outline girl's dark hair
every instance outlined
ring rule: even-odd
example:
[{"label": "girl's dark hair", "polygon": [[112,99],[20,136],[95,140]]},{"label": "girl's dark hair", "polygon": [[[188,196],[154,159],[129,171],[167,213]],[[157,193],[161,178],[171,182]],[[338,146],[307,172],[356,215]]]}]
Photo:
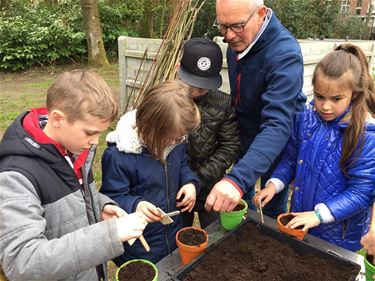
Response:
[{"label": "girl's dark hair", "polygon": [[[343,82],[352,90],[351,111],[351,117],[347,128],[344,134],[342,152],[340,160],[340,168],[347,176],[347,170],[356,160],[356,154],[360,153],[363,144],[364,132],[364,128],[368,117],[367,112],[375,116],[375,103],[374,84],[371,76],[369,72],[369,66],[364,52],[358,46],[347,43],[339,46],[332,52],[323,58],[317,65],[314,72],[312,82],[314,86],[321,74],[328,78],[336,80],[343,78]],[[356,148],[360,145],[360,149]]]},{"label": "girl's dark hair", "polygon": [[139,135],[150,152],[154,158],[164,162],[163,156],[164,151],[168,144],[169,139],[173,133],[184,135],[189,133],[199,125],[200,121],[200,116],[199,111],[192,98],[188,86],[180,80],[173,79],[161,83],[154,87],[146,94],[141,102],[137,107],[136,120]]}]

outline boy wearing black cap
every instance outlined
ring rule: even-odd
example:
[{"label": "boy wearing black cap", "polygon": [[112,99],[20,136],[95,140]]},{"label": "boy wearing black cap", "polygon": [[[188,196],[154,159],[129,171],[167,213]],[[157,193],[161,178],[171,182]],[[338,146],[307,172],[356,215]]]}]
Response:
[{"label": "boy wearing black cap", "polygon": [[[222,83],[222,78],[220,74],[223,58],[222,52],[218,44],[209,39],[203,38],[193,38],[186,42],[184,46],[183,55],[178,72],[179,77],[182,81],[191,86],[191,93],[193,98],[201,113],[201,124],[199,128],[188,136],[188,153],[191,159],[190,164],[191,168],[197,172],[202,183],[202,190],[197,199],[194,211],[198,212],[201,226],[203,229],[218,217],[218,213],[214,212],[207,212],[204,207],[205,201],[214,184],[222,178],[226,171],[238,158],[240,146],[238,127],[235,115],[235,111],[231,104],[231,97],[223,92],[218,90]],[[194,217],[193,213],[183,212],[183,220],[185,226],[192,225]]]}]

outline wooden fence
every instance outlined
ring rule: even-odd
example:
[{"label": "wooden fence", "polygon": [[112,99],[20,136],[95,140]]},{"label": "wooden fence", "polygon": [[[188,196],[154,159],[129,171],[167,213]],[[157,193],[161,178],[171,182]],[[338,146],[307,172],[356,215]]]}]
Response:
[{"label": "wooden fence", "polygon": [[[146,79],[148,71],[155,57],[162,40],[158,39],[139,38],[120,36],[118,41],[120,76],[120,105],[123,110],[131,92],[134,91],[133,97],[137,94],[142,82]],[[364,41],[356,40],[352,41],[326,40],[299,40],[304,60],[304,81],[303,90],[309,101],[312,97],[312,90],[311,79],[315,66],[327,53],[331,51],[340,44],[345,42],[349,42],[357,45],[363,49],[370,62],[370,71],[375,75],[375,41]],[[223,84],[221,90],[228,93],[230,92],[227,69],[227,64],[225,56],[227,44],[222,42],[222,37],[215,37],[214,39],[220,46],[224,55],[223,68],[221,72],[223,79]],[[145,60],[139,73],[138,70],[142,61],[146,49],[147,47],[147,59]]]}]

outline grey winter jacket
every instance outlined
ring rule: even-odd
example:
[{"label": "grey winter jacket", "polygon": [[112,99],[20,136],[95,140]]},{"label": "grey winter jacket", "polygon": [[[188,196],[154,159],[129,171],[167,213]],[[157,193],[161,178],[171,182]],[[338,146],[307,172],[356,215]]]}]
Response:
[{"label": "grey winter jacket", "polygon": [[92,280],[107,279],[105,262],[123,253],[122,244],[118,236],[116,224],[114,220],[101,221],[101,211],[105,203],[114,202],[106,196],[97,192],[95,186],[91,172],[92,161],[95,153],[95,148],[91,149],[82,170],[83,178],[83,189],[79,184],[73,170],[63,156],[59,153],[54,145],[37,143],[23,128],[22,121],[26,113],[16,119],[6,132],[0,145],[0,264],[8,280]]}]

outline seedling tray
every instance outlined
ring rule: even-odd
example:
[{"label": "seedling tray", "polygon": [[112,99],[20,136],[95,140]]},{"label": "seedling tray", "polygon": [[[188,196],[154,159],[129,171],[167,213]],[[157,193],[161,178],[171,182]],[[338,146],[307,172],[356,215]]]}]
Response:
[{"label": "seedling tray", "polygon": [[[190,264],[184,267],[173,276],[173,280],[213,280],[217,281],[224,280],[250,280],[254,281],[263,280],[273,280],[277,281],[288,280],[303,280],[326,281],[330,280],[351,281],[355,280],[361,269],[360,265],[347,260],[332,252],[322,250],[306,241],[301,241],[280,232],[264,224],[261,224],[249,218],[235,229],[228,233],[206,249],[205,253]],[[263,257],[257,254],[267,252],[267,245],[274,250],[273,254],[269,254]],[[256,273],[242,272],[240,271],[245,268],[256,268]],[[213,259],[218,259],[220,267],[218,268],[214,265],[210,268]],[[252,252],[249,257],[237,259],[237,257]],[[295,262],[287,262],[287,260],[295,258]],[[228,259],[223,262],[222,258],[227,255]],[[247,249],[246,247],[251,248],[254,243],[254,249]],[[275,250],[279,245],[281,249]],[[310,269],[309,263],[313,263]],[[302,266],[297,264],[302,262]],[[231,253],[232,249],[236,252]],[[260,240],[264,240],[263,244]],[[234,249],[238,246],[237,250]]]}]

